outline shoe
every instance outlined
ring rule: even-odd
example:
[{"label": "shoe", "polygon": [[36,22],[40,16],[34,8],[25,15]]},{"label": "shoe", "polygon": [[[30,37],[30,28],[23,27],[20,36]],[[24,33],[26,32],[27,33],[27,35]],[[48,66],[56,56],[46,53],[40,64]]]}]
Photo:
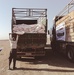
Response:
[{"label": "shoe", "polygon": [[13,70],[10,68],[9,66],[9,70]]},{"label": "shoe", "polygon": [[18,69],[15,67],[13,67],[13,69]]}]

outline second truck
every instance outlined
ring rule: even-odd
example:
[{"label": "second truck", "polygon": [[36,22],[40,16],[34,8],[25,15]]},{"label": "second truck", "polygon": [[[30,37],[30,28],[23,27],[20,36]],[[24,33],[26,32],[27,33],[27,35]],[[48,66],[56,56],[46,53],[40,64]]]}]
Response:
[{"label": "second truck", "polygon": [[52,36],[53,34],[52,38],[51,45],[54,52],[61,52],[65,53],[67,57],[70,61],[74,62],[74,10],[73,12],[72,8],[74,5],[74,0],[72,0],[57,16],[55,16],[53,25]]}]

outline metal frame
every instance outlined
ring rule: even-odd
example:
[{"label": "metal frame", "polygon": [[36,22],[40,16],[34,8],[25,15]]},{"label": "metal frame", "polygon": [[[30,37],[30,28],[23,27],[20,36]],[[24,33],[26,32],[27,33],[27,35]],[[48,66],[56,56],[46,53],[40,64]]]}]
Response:
[{"label": "metal frame", "polygon": [[66,15],[73,10],[74,4],[74,0],[71,1],[71,2],[67,4],[61,12],[59,12],[58,16],[57,14],[58,18],[57,18],[58,20],[61,16],[62,17]]},{"label": "metal frame", "polygon": [[30,18],[34,18],[43,17],[47,17],[47,9],[43,9],[33,8],[12,8],[12,17],[16,19],[21,19]]}]

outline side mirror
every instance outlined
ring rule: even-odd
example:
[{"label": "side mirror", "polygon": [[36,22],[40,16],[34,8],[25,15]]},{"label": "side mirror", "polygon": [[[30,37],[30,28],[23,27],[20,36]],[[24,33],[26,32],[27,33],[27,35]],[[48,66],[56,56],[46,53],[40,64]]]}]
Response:
[{"label": "side mirror", "polygon": [[11,39],[12,35],[12,33],[9,33],[9,39]]}]

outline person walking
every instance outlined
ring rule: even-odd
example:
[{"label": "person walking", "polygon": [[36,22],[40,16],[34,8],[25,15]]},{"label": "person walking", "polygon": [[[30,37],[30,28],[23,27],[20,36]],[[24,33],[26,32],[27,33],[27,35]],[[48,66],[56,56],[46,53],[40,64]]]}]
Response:
[{"label": "person walking", "polygon": [[16,58],[17,46],[18,38],[18,34],[16,38],[13,38],[15,37],[10,38],[11,49],[9,59],[9,69],[11,69],[10,66],[13,58],[13,69],[16,69],[15,65],[16,67]]}]

